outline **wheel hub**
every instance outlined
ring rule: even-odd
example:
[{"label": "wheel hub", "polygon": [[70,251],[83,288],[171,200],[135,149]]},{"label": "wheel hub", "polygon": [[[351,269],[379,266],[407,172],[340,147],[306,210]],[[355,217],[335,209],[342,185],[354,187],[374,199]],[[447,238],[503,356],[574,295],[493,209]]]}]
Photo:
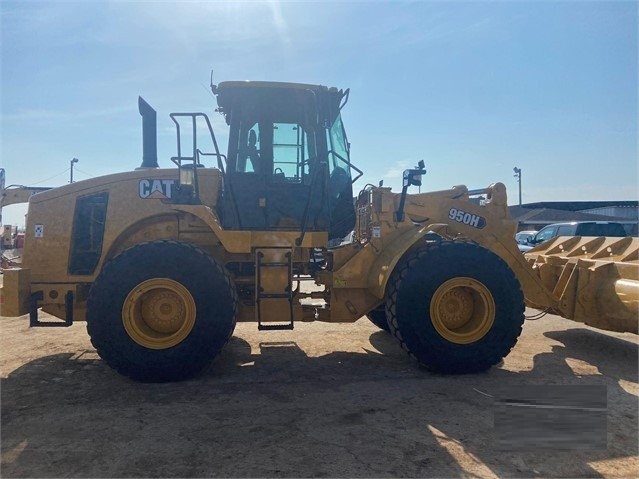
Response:
[{"label": "wheel hub", "polygon": [[473,310],[473,301],[471,293],[467,290],[462,288],[455,288],[455,289],[445,292],[440,302],[438,313],[443,323],[450,329],[457,329],[461,327],[470,320]]},{"label": "wheel hub", "polygon": [[484,284],[473,278],[459,277],[446,281],[436,290],[431,301],[430,312],[432,324],[440,335],[448,341],[459,344],[469,344],[477,341],[486,335],[493,325],[495,316],[495,304],[491,293]]},{"label": "wheel hub", "polygon": [[187,337],[195,324],[196,310],[194,299],[190,293],[182,284],[167,278],[158,278],[145,281],[133,288],[125,300],[122,311],[122,318],[125,329],[131,338],[137,343],[150,349],[164,349],[177,345]]},{"label": "wheel hub", "polygon": [[144,322],[152,329],[159,332],[168,334],[176,332],[184,321],[184,307],[180,297],[174,292],[160,289],[147,292],[141,299],[141,306],[140,311]]}]

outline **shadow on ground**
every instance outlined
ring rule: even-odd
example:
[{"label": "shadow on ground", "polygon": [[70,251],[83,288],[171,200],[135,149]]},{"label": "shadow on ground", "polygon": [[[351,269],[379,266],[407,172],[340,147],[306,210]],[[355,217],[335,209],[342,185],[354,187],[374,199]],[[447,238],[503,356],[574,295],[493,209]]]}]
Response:
[{"label": "shadow on ground", "polygon": [[[548,476],[597,477],[600,473],[588,464],[594,461],[637,456],[637,397],[623,389],[622,381],[637,382],[637,345],[584,329],[546,332],[547,337],[558,343],[551,353],[536,354],[531,371],[515,372],[497,368],[478,375],[444,376],[429,373],[416,366],[389,335],[381,331],[370,335],[370,347],[360,352],[337,352],[310,358],[295,341],[253,343],[234,336],[218,359],[199,378],[179,383],[138,384],[114,373],[90,350],[45,356],[21,367],[2,380],[2,477],[347,477],[439,477],[480,476],[517,477]],[[526,384],[601,384],[608,386],[608,450],[599,452],[504,452],[493,449],[493,396],[500,387]],[[570,361],[584,361],[594,372],[590,375],[576,374]]]}]

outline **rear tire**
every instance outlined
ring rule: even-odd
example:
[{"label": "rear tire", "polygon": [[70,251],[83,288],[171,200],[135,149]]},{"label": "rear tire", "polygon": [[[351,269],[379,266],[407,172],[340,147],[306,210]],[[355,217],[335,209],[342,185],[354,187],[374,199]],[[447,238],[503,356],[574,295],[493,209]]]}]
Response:
[{"label": "rear tire", "polygon": [[466,373],[482,371],[496,364],[510,352],[521,332],[524,316],[524,300],[520,285],[513,272],[502,259],[487,249],[471,243],[445,241],[438,244],[418,249],[412,252],[397,266],[388,282],[386,308],[391,331],[399,340],[402,346],[423,365],[430,370],[446,373]]},{"label": "rear tire", "polygon": [[172,241],[155,241],[137,245],[123,252],[107,264],[91,287],[87,303],[87,327],[92,343],[101,357],[115,370],[135,380],[154,382],[182,380],[193,376],[206,367],[221,350],[234,331],[237,295],[229,273],[209,255],[200,249],[189,244]]}]

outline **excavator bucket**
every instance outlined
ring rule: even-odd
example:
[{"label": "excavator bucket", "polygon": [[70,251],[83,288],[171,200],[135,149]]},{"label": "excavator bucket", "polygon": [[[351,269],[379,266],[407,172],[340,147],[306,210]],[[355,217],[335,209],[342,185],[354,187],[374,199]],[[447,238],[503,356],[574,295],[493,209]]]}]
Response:
[{"label": "excavator bucket", "polygon": [[569,319],[584,323],[593,327],[610,331],[639,333],[639,237],[580,237],[557,237],[536,247],[525,254],[527,260],[545,287],[559,298],[559,314]]}]

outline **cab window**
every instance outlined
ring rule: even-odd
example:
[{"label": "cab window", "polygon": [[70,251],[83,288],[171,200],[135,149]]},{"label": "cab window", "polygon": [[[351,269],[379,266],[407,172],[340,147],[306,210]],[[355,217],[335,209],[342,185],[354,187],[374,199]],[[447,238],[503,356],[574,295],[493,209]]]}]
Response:
[{"label": "cab window", "polygon": [[557,231],[556,236],[571,236],[575,234],[575,227],[572,225],[562,225],[557,228]]},{"label": "cab window", "polygon": [[244,125],[240,128],[238,145],[237,152],[238,150],[235,172],[242,173],[254,173],[259,171],[260,159],[261,154],[260,147],[260,131],[258,123],[249,123]]},{"label": "cab window", "polygon": [[309,161],[314,153],[315,145],[311,135],[300,125],[296,123],[273,123],[273,174],[277,177],[282,177],[295,182],[301,182],[304,177],[309,173]]}]

